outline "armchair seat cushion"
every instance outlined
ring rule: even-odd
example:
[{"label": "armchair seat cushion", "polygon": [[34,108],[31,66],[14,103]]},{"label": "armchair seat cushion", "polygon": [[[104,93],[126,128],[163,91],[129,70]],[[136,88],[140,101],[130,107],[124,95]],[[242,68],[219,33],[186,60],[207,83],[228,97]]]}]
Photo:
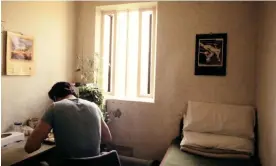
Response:
[{"label": "armchair seat cushion", "polygon": [[180,146],[181,139],[178,138],[173,140],[164,157],[162,161],[160,166],[258,166],[258,160],[254,158],[246,159],[231,159],[219,158],[205,157],[186,152],[181,151]]}]

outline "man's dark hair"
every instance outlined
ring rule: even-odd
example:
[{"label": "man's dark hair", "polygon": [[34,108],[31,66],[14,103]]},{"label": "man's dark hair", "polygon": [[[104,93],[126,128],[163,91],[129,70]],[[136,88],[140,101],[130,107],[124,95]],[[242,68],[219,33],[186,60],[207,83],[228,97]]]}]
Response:
[{"label": "man's dark hair", "polygon": [[54,101],[56,101],[57,98],[63,98],[69,95],[73,95],[77,97],[77,96],[71,84],[67,82],[56,82],[58,83],[54,84],[50,91],[48,93],[49,98]]}]

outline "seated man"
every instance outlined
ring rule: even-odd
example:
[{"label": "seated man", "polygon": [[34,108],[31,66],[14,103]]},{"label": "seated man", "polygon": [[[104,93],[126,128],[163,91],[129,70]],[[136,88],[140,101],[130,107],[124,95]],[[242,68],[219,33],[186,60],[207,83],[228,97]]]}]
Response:
[{"label": "seated man", "polygon": [[95,103],[81,99],[77,98],[75,93],[69,82],[58,82],[51,89],[48,94],[50,98],[55,102],[51,105],[42,117],[40,122],[29,137],[25,146],[25,150],[27,153],[31,153],[39,149],[43,141],[51,130],[52,128],[54,135],[56,144],[57,154],[59,154],[58,158],[62,159],[67,158],[73,158],[90,157],[100,155],[100,146],[101,140],[106,141],[111,141],[111,135],[108,127],[101,116],[101,112],[99,108]]}]

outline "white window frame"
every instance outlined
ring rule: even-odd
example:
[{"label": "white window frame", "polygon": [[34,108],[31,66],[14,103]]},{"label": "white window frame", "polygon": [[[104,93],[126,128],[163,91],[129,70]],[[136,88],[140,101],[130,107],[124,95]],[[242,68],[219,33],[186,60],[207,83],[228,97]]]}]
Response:
[{"label": "white window frame", "polygon": [[[117,51],[113,48],[116,47],[116,42],[113,42],[115,43],[112,45],[111,66],[111,91],[109,92],[103,92],[108,96],[113,96],[115,95],[114,91],[115,87],[115,71],[115,56],[113,55],[117,54],[114,52]],[[101,43],[100,48],[101,46],[100,52],[103,53],[104,47],[104,39],[103,41],[104,35],[104,30],[103,32],[104,24],[104,15],[107,14],[114,15],[114,20],[118,19],[117,18],[116,12],[115,10],[113,10],[108,11],[102,11],[101,14],[101,32]],[[113,40],[116,41],[116,33],[111,34],[113,35],[112,38]],[[116,26],[113,25],[114,27],[113,31],[116,32]],[[105,67],[104,65],[103,67]]]},{"label": "white window frame", "polygon": [[[139,29],[138,46],[138,66],[136,94],[136,98],[130,98],[126,96],[127,88],[127,83],[125,87],[125,94],[123,99],[116,96],[115,82],[116,74],[115,69],[116,49],[114,49],[116,46],[116,42],[115,42],[112,44],[111,67],[111,83],[110,81],[111,91],[109,92],[104,92],[105,98],[110,99],[108,98],[116,99],[129,100],[142,101],[153,102],[155,93],[155,84],[156,62],[156,33],[157,7],[157,2],[148,2],[146,3],[138,3],[118,5],[102,6],[96,8],[99,17],[100,14],[100,19],[98,25],[100,25],[100,49],[99,50],[101,56],[104,49],[104,29],[103,31],[104,25],[104,15],[114,15],[113,30],[112,38],[114,42],[116,39],[116,27],[114,24],[117,20],[117,11],[127,11],[132,9],[139,10],[139,26],[138,31]],[[141,26],[142,18],[141,16],[143,11],[148,11],[152,11],[152,21],[151,44],[151,57],[150,80],[150,94],[144,95],[140,94],[141,66]],[[125,75],[126,73],[125,80],[127,82],[127,74],[128,70],[126,70]],[[127,65],[128,57],[126,55],[126,67]],[[99,41],[98,38],[95,42]],[[128,19],[129,22],[129,16]],[[97,27],[97,22],[96,25]]]}]

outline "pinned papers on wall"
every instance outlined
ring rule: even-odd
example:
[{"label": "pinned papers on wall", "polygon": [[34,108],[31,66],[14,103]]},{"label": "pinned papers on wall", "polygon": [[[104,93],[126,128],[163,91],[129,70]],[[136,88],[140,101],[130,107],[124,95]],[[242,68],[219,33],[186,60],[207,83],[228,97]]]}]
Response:
[{"label": "pinned papers on wall", "polygon": [[34,63],[35,59],[34,54],[34,41],[33,37],[28,36],[18,33],[11,32],[7,32],[6,53],[6,75],[33,75],[34,71]]}]

